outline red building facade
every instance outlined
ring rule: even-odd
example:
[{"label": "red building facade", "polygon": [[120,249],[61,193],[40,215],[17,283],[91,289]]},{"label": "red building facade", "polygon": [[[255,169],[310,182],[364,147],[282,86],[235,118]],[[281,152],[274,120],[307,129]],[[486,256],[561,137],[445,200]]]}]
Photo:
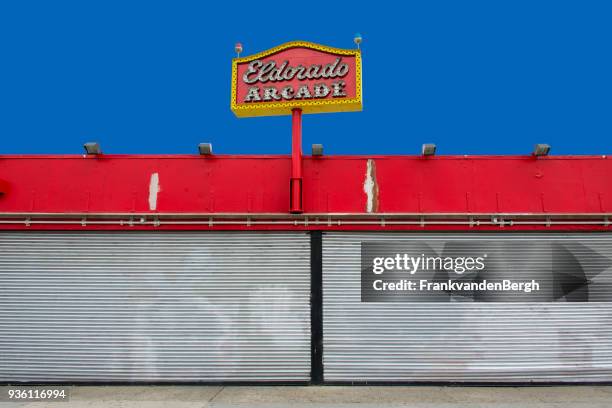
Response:
[{"label": "red building facade", "polygon": [[75,155],[71,156],[0,156],[0,229],[273,229],[277,230],[316,229],[436,230],[443,229],[480,230],[487,229],[524,230],[609,229],[608,217],[612,212],[612,162],[604,156],[305,156],[303,162],[303,214],[289,214],[289,181],[291,177],[291,158],[287,156],[234,156],[230,155],[182,156]]}]

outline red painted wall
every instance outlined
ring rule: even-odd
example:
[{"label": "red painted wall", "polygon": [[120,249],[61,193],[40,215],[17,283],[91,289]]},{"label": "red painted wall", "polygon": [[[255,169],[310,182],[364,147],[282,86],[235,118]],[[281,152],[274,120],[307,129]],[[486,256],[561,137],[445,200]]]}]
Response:
[{"label": "red painted wall", "polygon": [[[602,156],[567,157],[495,156],[437,156],[428,158],[417,156],[325,156],[321,158],[304,157],[303,201],[305,213],[362,213],[366,211],[367,198],[364,188],[368,158],[373,160],[378,190],[378,212],[387,213],[523,213],[593,213],[612,212],[612,160]],[[0,197],[0,213],[22,212],[86,212],[233,213],[287,213],[289,205],[290,156],[133,156],[105,155],[101,157],[67,156],[0,156],[0,190],[6,190]],[[152,173],[159,173],[159,189],[156,212],[149,209],[149,184]]]}]

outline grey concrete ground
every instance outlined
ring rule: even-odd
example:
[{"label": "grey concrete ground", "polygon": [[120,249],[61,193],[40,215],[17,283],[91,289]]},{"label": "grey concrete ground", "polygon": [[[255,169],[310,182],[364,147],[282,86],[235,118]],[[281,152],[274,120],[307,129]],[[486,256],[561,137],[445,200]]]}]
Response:
[{"label": "grey concrete ground", "polygon": [[612,408],[612,386],[510,387],[441,387],[419,386],[326,386],[322,387],[272,386],[118,386],[72,387],[71,401],[56,403],[39,402],[21,403],[0,403],[0,407],[15,408],[35,408],[48,407],[71,408],[77,407],[92,408],[120,408],[127,407],[150,408],[173,407],[182,408],[277,407],[306,408],[325,408],[329,407],[346,408],[388,407],[443,408],[451,407],[490,408],[523,407],[548,408],[570,407],[575,408],[589,407]]}]

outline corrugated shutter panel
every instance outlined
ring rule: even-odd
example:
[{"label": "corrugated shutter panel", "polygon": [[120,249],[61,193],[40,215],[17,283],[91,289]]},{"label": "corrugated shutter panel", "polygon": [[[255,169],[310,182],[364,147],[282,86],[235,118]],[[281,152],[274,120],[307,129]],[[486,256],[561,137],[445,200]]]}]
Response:
[{"label": "corrugated shutter panel", "polygon": [[372,242],[423,239],[519,239],[543,237],[550,239],[588,239],[590,247],[608,257],[612,257],[612,234],[535,235],[495,234],[455,234],[329,233],[323,235],[323,277],[324,377],[326,381],[403,381],[568,382],[612,380],[612,303],[362,303],[360,296],[360,242]]},{"label": "corrugated shutter panel", "polygon": [[76,232],[72,233],[2,232],[0,239],[0,381],[308,381],[310,373],[310,256],[308,235],[301,233],[259,233],[205,232],[166,233]]}]

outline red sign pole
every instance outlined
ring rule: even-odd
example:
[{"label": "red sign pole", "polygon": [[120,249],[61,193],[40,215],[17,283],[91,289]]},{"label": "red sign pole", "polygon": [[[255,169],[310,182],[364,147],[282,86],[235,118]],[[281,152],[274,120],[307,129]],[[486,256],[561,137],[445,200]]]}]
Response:
[{"label": "red sign pole", "polygon": [[290,183],[290,213],[303,213],[302,202],[302,121],[302,111],[299,107],[292,109],[292,171]]}]

